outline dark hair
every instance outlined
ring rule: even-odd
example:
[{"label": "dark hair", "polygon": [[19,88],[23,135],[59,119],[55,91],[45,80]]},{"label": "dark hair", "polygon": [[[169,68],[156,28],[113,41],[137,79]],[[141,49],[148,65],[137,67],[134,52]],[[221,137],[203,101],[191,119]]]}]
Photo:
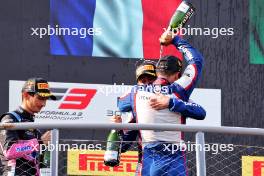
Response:
[{"label": "dark hair", "polygon": [[182,61],[178,58],[174,56],[170,55],[166,56],[163,56],[158,62],[156,66],[157,67],[156,71],[161,74],[169,76],[175,73],[181,72],[182,68]]},{"label": "dark hair", "polygon": [[36,93],[31,92],[27,92],[30,96],[34,96]]},{"label": "dark hair", "polygon": [[157,70],[157,74],[158,73],[165,76],[170,76],[176,73],[178,73],[178,72],[167,70]]}]

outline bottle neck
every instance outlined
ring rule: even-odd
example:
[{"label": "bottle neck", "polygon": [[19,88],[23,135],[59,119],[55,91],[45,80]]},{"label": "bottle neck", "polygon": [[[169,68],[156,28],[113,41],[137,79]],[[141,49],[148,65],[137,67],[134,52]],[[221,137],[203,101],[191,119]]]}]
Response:
[{"label": "bottle neck", "polygon": [[113,129],[112,128],[111,133],[116,133],[120,136],[121,133],[120,130]]}]

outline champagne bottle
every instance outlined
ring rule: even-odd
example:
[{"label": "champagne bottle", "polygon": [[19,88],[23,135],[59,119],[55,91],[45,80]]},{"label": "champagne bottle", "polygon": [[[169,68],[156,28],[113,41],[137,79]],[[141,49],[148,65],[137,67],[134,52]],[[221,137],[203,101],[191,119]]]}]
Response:
[{"label": "champagne bottle", "polygon": [[[194,13],[195,9],[191,3],[184,1],[182,1],[182,2],[178,7],[171,18],[168,28],[168,30],[172,31],[173,32],[172,37],[173,37],[178,34],[179,31],[186,23],[191,17]],[[165,44],[161,42],[160,49],[160,58],[162,57],[163,51],[163,44]]]},{"label": "champagne bottle", "polygon": [[104,164],[108,166],[115,167],[113,166],[118,166],[120,162],[121,144],[121,138],[119,132],[120,131],[115,130],[111,130],[110,134],[108,135],[107,142],[106,151],[104,155]]},{"label": "champagne bottle", "polygon": [[43,163],[45,166],[45,168],[50,168],[50,150],[49,152],[48,150],[44,152],[44,158],[43,161],[44,159]]},{"label": "champagne bottle", "polygon": [[169,30],[173,31],[175,35],[179,30],[181,28],[182,28],[191,17],[194,13],[195,9],[191,3],[184,1],[182,1],[182,2],[177,9],[171,19],[169,25]]}]

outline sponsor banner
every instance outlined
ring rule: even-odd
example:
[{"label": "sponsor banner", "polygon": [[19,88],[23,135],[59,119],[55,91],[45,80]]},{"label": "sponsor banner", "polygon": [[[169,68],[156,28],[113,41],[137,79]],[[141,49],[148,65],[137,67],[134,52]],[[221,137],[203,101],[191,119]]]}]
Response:
[{"label": "sponsor banner", "polygon": [[242,176],[263,176],[264,174],[264,157],[262,156],[242,156]]},{"label": "sponsor banner", "polygon": [[135,175],[138,159],[138,152],[136,151],[131,151],[124,153],[122,153],[120,162],[119,166],[115,167],[111,167],[107,166],[104,165],[104,152],[106,151],[100,150],[69,150],[67,154],[67,175],[90,175],[94,176],[98,175],[103,176],[122,176],[124,175],[129,176],[133,176]]},{"label": "sponsor banner", "polygon": [[[125,89],[126,86],[119,87],[111,85],[89,84],[62,83],[50,82],[50,87],[53,94],[57,97],[58,101],[52,101],[48,100],[46,105],[36,116],[36,121],[40,122],[43,121],[52,121],[56,122],[67,121],[85,121],[93,123],[105,122],[109,122],[109,117],[107,116],[109,113],[107,110],[117,111],[117,97],[121,95],[120,93],[114,94],[111,89],[114,88],[121,88]],[[24,81],[10,81],[9,94],[9,110],[13,110],[18,107],[21,103],[21,91]],[[116,90],[116,92],[123,92],[120,90]]]},{"label": "sponsor banner", "polygon": [[[50,122],[73,121],[84,121],[92,123],[110,123],[110,117],[114,114],[120,113],[117,107],[117,97],[124,95],[128,90],[129,92],[131,86],[125,85],[86,84],[76,83],[68,83],[50,82],[50,87],[53,94],[57,97],[58,101],[52,101],[48,100],[46,105],[36,116],[36,121],[41,122],[46,121]],[[193,101],[201,105],[206,109],[207,113],[206,119],[202,121],[187,119],[187,124],[193,125],[214,126],[221,126],[221,90],[215,89],[195,89],[191,97]],[[11,80],[9,83],[9,111],[16,109],[21,103],[21,91],[24,81],[17,81]],[[125,117],[124,121],[130,117],[128,112],[124,117]]]}]

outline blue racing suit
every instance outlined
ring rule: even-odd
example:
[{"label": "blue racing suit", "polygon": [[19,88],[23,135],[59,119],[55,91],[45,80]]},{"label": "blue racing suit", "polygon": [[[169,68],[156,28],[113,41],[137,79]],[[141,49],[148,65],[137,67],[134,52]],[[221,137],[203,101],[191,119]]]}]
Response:
[{"label": "blue racing suit", "polygon": [[[183,53],[184,58],[188,64],[180,79],[171,84],[164,78],[160,77],[150,86],[134,86],[129,93],[119,99],[118,104],[120,111],[125,112],[132,111],[133,115],[132,123],[156,123],[185,124],[185,117],[190,117],[199,120],[203,120],[205,117],[205,111],[202,107],[195,103],[189,103],[189,98],[201,75],[203,64],[203,58],[201,54],[186,41],[177,36],[173,39],[173,43],[177,49]],[[124,141],[131,141],[136,140],[137,134],[141,140],[142,138],[143,146],[143,153],[142,174],[143,176],[176,175],[186,175],[185,161],[183,152],[179,150],[175,152],[165,151],[166,144],[171,143],[173,147],[175,143],[180,143],[184,135],[178,131],[155,131],[147,130],[141,131],[141,130],[137,132],[133,131],[124,131],[123,138]],[[158,89],[163,94],[170,97],[169,108],[164,110],[156,111],[149,106],[149,100]],[[130,146],[125,143],[124,150],[125,150]]]}]

